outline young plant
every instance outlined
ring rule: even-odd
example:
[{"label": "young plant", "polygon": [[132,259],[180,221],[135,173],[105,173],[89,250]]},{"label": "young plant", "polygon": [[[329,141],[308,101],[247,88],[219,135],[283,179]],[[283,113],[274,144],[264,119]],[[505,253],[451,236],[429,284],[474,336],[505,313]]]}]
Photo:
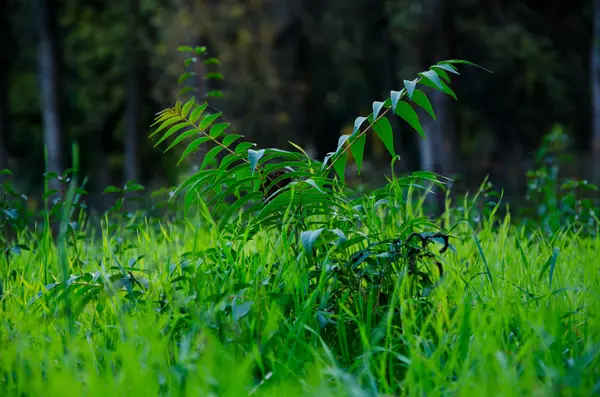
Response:
[{"label": "young plant", "polygon": [[554,235],[562,229],[573,228],[589,235],[597,233],[599,224],[595,206],[590,193],[597,191],[598,187],[585,180],[569,178],[561,178],[561,167],[572,160],[567,153],[569,142],[568,135],[557,125],[551,132],[544,137],[536,156],[536,168],[527,172],[528,186],[527,185],[526,205],[522,211],[522,215],[526,226],[542,227],[544,233],[550,236]]},{"label": "young plant", "polygon": [[[273,148],[258,149],[255,144],[243,140],[240,134],[227,132],[231,124],[221,121],[222,111],[212,112],[208,103],[192,97],[158,113],[151,136],[158,138],[155,147],[168,143],[165,152],[183,146],[179,164],[205,144],[209,147],[200,166],[176,188],[175,195],[183,194],[186,208],[198,207],[207,219],[218,228],[223,244],[192,255],[198,261],[209,261],[226,273],[222,260],[235,261],[236,253],[250,249],[260,238],[286,247],[289,257],[296,257],[310,274],[301,293],[311,295],[311,305],[302,307],[286,304],[284,311],[293,317],[311,313],[324,333],[327,344],[334,344],[339,336],[356,340],[359,330],[351,324],[356,321],[344,314],[350,307],[353,314],[368,313],[368,324],[380,324],[389,315],[397,314],[398,304],[394,302],[400,291],[409,299],[425,300],[418,310],[429,310],[426,299],[445,272],[440,257],[450,246],[449,237],[421,214],[423,200],[413,209],[412,194],[424,182],[444,187],[443,177],[430,172],[416,172],[404,177],[393,176],[384,187],[369,194],[355,194],[345,184],[347,156],[351,152],[360,174],[368,133],[375,134],[395,159],[394,134],[388,117],[394,113],[426,139],[416,109],[423,108],[432,118],[436,117],[425,90],[434,89],[456,98],[450,86],[451,75],[459,75],[456,65],[473,63],[457,60],[438,62],[412,80],[405,80],[403,89],[390,92],[389,98],[374,102],[372,114],[356,118],[351,134],[340,136],[337,147],[321,161],[314,160],[298,145],[291,143],[296,151]],[[192,281],[199,276],[192,270],[175,277],[178,289],[185,280],[191,296],[198,294]],[[227,300],[227,296],[237,296],[237,289],[224,280],[217,301]],[[433,253],[429,247],[432,242],[442,242],[440,253]],[[286,302],[293,302],[295,297],[281,290]],[[235,315],[235,308],[229,302],[225,314]],[[195,54],[204,56],[207,50],[198,48]]]},{"label": "young plant", "polygon": [[[282,216],[302,217],[300,224],[305,226],[317,221],[319,215],[345,217],[352,216],[352,208],[345,182],[347,152],[351,151],[360,172],[363,159],[367,132],[374,132],[381,140],[391,154],[395,155],[392,128],[387,115],[395,114],[404,120],[424,138],[424,132],[415,109],[420,106],[435,118],[435,113],[422,87],[436,89],[456,98],[449,86],[451,74],[459,74],[455,65],[472,63],[458,60],[451,60],[438,63],[412,81],[404,80],[405,87],[398,91],[390,91],[390,98],[373,103],[373,111],[369,116],[356,118],[352,133],[340,137],[336,150],[328,154],[322,162],[311,159],[299,146],[293,144],[297,152],[273,148],[257,149],[255,144],[241,140],[242,135],[227,133],[230,123],[218,121],[223,112],[210,112],[208,102],[197,103],[194,95],[184,103],[177,101],[174,107],[158,112],[154,125],[156,129],[150,137],[160,137],[154,146],[170,141],[165,153],[191,140],[181,155],[178,164],[203,145],[207,144],[211,146],[198,170],[177,187],[176,193],[184,193],[187,207],[210,195],[211,199],[206,204],[214,211],[224,210],[218,226],[221,230],[230,234],[234,240],[247,233],[253,234],[259,230],[268,229],[282,224]],[[415,175],[436,183],[441,181],[434,173],[420,173]],[[208,167],[222,154],[216,168]],[[195,52],[200,55],[207,51],[200,46]]]},{"label": "young plant", "polygon": [[8,170],[0,170],[0,245],[2,249],[1,253],[6,265],[4,271],[0,273],[5,277],[10,271],[10,255],[20,255],[23,250],[30,250],[29,244],[25,244],[24,238],[33,216],[27,206],[28,200],[27,196],[16,191],[10,178],[13,174]]}]

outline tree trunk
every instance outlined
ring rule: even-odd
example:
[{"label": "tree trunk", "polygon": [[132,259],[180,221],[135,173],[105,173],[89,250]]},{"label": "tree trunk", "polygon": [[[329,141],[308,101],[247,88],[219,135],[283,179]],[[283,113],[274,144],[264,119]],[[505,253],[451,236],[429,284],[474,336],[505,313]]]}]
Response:
[{"label": "tree trunk", "polygon": [[139,0],[129,0],[129,25],[130,29],[128,37],[128,44],[126,47],[126,58],[129,63],[126,92],[127,93],[125,115],[125,162],[124,177],[125,181],[139,180],[139,122],[140,100],[139,67],[138,31],[139,27],[138,19],[139,9]]},{"label": "tree trunk", "polygon": [[[41,87],[42,109],[42,116],[44,128],[44,141],[48,155],[48,171],[61,174],[63,169],[63,132],[61,127],[59,69],[60,61],[57,12],[58,0],[38,0],[38,6],[40,22],[39,71]],[[56,181],[52,180],[51,188],[56,188]]]},{"label": "tree trunk", "polygon": [[[7,99],[8,93],[8,77],[10,60],[9,55],[12,51],[9,51],[10,40],[9,35],[10,35],[9,18],[8,0],[0,0],[0,46],[3,50],[0,53],[0,170],[7,168],[8,164],[7,151],[5,145],[5,140],[8,133],[8,103]],[[0,174],[0,183],[3,178]]]},{"label": "tree trunk", "polygon": [[304,112],[307,116],[307,128],[310,132],[310,137],[314,143],[317,157],[321,162],[327,154],[336,150],[339,137],[339,124],[336,117],[326,104],[325,98],[330,91],[335,92],[337,84],[335,77],[327,72],[333,68],[333,59],[324,42],[315,42],[315,29],[322,29],[323,15],[327,8],[326,4],[319,0],[309,0],[304,5],[304,10],[302,30],[309,46],[303,46],[303,50],[307,52],[304,57],[305,67],[304,80],[308,88],[303,101]]},{"label": "tree trunk", "polygon": [[594,0],[593,26],[593,47],[591,53],[591,78],[593,111],[592,116],[593,120],[592,149],[592,161],[593,173],[592,178],[596,184],[600,184],[600,0]]},{"label": "tree trunk", "polygon": [[104,114],[100,115],[96,122],[92,123],[94,127],[89,130],[90,137],[88,150],[90,154],[90,160],[93,165],[92,180],[90,186],[90,201],[92,205],[92,210],[102,213],[109,208],[111,201],[110,197],[102,193],[106,187],[113,184],[107,160],[107,154],[113,149],[112,133],[117,127],[123,116],[125,106],[124,101],[119,103],[116,108]]},{"label": "tree trunk", "polygon": [[434,155],[438,131],[433,120],[427,120],[428,115],[426,115],[421,112],[422,118],[421,117],[422,124],[425,134],[425,138],[420,138],[419,144],[420,166],[421,170],[426,171],[434,172]]},{"label": "tree trunk", "polygon": [[[433,90],[429,97],[436,116],[436,120],[425,114],[423,118],[422,123],[427,139],[421,141],[422,166],[424,170],[437,172],[447,176],[452,170],[452,164],[451,157],[452,153],[450,136],[451,126],[448,111],[448,96],[437,90]],[[421,67],[428,67],[443,59],[447,58],[448,53],[447,32],[447,8],[443,0],[432,0],[430,4],[430,9],[427,14],[431,25],[424,33],[421,40],[425,45],[421,47],[424,52],[422,59],[426,61]]]},{"label": "tree trunk", "polygon": [[[443,92],[436,90],[431,90],[431,94],[428,95],[436,116],[436,121],[422,111],[422,125],[427,139],[421,139],[420,151],[421,159],[421,166],[423,170],[435,172],[448,177],[452,171],[452,130],[450,117],[448,109],[448,96]],[[421,39],[423,52],[421,59],[425,61],[421,64],[422,68],[426,68],[446,58],[448,54],[448,6],[443,0],[433,0],[428,3],[429,8],[426,12],[426,29],[422,32]],[[442,190],[436,189],[436,200],[439,212],[443,211],[444,197]]]}]

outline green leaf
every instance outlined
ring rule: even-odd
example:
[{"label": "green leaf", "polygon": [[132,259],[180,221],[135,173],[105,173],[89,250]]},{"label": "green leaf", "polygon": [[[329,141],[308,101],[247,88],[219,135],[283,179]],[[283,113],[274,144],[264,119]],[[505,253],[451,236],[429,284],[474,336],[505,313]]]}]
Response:
[{"label": "green leaf", "polygon": [[324,158],[322,168],[323,169],[325,168],[329,161],[335,154],[335,152],[328,152]]},{"label": "green leaf", "polygon": [[195,103],[195,98],[193,95],[190,100],[183,106],[182,112],[182,116],[183,118],[187,118],[188,115],[190,110]]},{"label": "green leaf", "polygon": [[108,186],[108,187],[104,189],[103,193],[105,194],[112,193],[123,193],[123,190],[114,186]]},{"label": "green leaf", "polygon": [[451,81],[450,76],[443,70],[434,66],[430,69],[432,70],[447,83],[450,83]]},{"label": "green leaf", "polygon": [[306,156],[300,153],[284,150],[272,148],[266,149],[268,153],[264,156],[269,159],[281,158],[287,160],[298,160],[305,164],[306,164]]},{"label": "green leaf", "polygon": [[154,146],[155,147],[156,147],[162,143],[162,142],[175,133],[186,127],[189,127],[189,125],[186,121],[176,125],[170,128],[163,136]]},{"label": "green leaf", "polygon": [[206,53],[207,51],[207,47],[205,46],[197,46],[195,49],[196,54],[201,55]]},{"label": "green leaf", "polygon": [[213,79],[218,80],[224,80],[224,75],[223,77],[222,73],[213,72],[211,73],[207,73],[205,77],[205,80]]},{"label": "green leaf", "polygon": [[309,156],[305,150],[300,146],[291,141],[288,141],[291,145],[299,151],[307,158],[309,158]]},{"label": "green leaf", "polygon": [[[217,170],[217,174],[212,184],[214,186],[232,183],[226,181],[231,180],[239,180],[239,179],[250,175],[250,171],[249,166],[245,157],[244,158],[245,162],[239,164],[229,169],[224,169],[222,164]],[[234,155],[229,154],[231,155],[223,156],[226,158],[230,156],[238,156]]]},{"label": "green leaf", "polygon": [[440,64],[434,65],[430,68],[435,69],[441,69],[454,74],[459,75],[461,75],[460,74],[455,67],[450,64],[442,64],[444,63]]},{"label": "green leaf", "polygon": [[211,140],[210,137],[201,137],[191,142],[188,146],[182,155],[177,164],[178,165],[186,158],[203,143],[207,142],[207,141]]},{"label": "green leaf", "polygon": [[158,129],[153,132],[150,136],[150,138],[154,136],[166,128],[177,122],[181,122],[182,121],[179,115],[173,115],[173,117],[168,119],[161,124]]},{"label": "green leaf", "polygon": [[321,313],[317,313],[316,318],[318,322],[319,326],[319,327],[322,331],[329,323],[329,320]]},{"label": "green leaf", "polygon": [[338,145],[335,153],[337,156],[333,165],[334,169],[340,178],[342,182],[345,182],[345,169],[347,161],[347,156],[345,152],[343,152],[343,148],[345,143],[350,137],[350,135],[342,135],[338,140]]},{"label": "green leaf", "polygon": [[411,176],[416,177],[414,178],[422,179],[430,181],[439,181],[438,175],[430,171],[416,171],[411,173]]},{"label": "green leaf", "polygon": [[220,61],[216,58],[212,57],[213,58],[206,59],[204,62],[204,64],[209,65],[211,64],[220,65]]},{"label": "green leaf", "polygon": [[240,154],[246,152],[247,150],[255,145],[254,143],[246,142],[242,142],[236,146],[235,152],[238,154]]},{"label": "green leaf", "polygon": [[385,105],[384,102],[383,102],[375,101],[377,102],[373,102],[373,118],[376,119],[379,117],[379,114],[384,106]]},{"label": "green leaf", "polygon": [[395,156],[395,152],[393,138],[393,133],[391,125],[387,117],[383,117],[376,122],[373,126],[373,128],[385,146],[392,156]]},{"label": "green leaf", "polygon": [[[437,177],[439,176],[434,173],[426,171],[417,171],[412,173],[411,174],[411,179],[415,179],[424,180],[431,182],[443,189],[445,185],[446,184]],[[418,186],[413,181],[412,186]]]},{"label": "green leaf", "polygon": [[251,201],[258,200],[262,198],[263,194],[262,192],[253,192],[243,196],[239,199],[232,205],[229,208],[223,216],[220,223],[219,228],[223,229],[228,222],[232,215],[237,211],[238,211],[245,205]]},{"label": "green leaf", "polygon": [[551,288],[553,277],[554,272],[558,257],[560,251],[559,248],[554,248],[553,252],[551,256],[547,261],[540,271],[539,278],[540,282],[542,278],[547,270],[550,269],[549,272],[549,288]]},{"label": "green leaf", "polygon": [[354,135],[358,130],[359,132],[360,127],[367,118],[368,117],[364,117],[360,116],[362,117],[357,117],[354,124],[353,130],[351,135]]},{"label": "green leaf", "polygon": [[13,220],[19,219],[18,218],[18,210],[13,208],[9,209],[5,209],[1,211],[9,218]]},{"label": "green leaf", "polygon": [[492,288],[494,295],[496,295],[496,289],[493,276],[486,257],[484,253],[481,245],[474,228],[471,224],[467,222],[466,225],[470,228],[472,232],[472,236],[476,244],[480,257],[483,262],[485,270],[485,273]]},{"label": "green leaf", "polygon": [[260,159],[264,155],[265,151],[264,149],[259,150],[257,151],[250,149],[248,151],[248,159],[250,163],[251,169],[251,173],[253,176],[257,164]]},{"label": "green leaf", "polygon": [[304,249],[308,254],[312,256],[314,246],[321,233],[325,230],[322,228],[315,230],[305,231],[301,233],[301,242]]},{"label": "green leaf", "polygon": [[230,134],[225,137],[222,142],[223,145],[228,147],[234,142],[240,138],[244,137],[243,136],[238,134]]},{"label": "green leaf", "polygon": [[216,139],[228,128],[230,124],[228,123],[217,123],[213,127],[212,126],[209,134],[212,138]]},{"label": "green leaf", "polygon": [[190,122],[195,123],[199,118],[205,110],[207,108],[208,104],[206,102],[201,105],[195,108],[192,112],[189,117]]},{"label": "green leaf", "polygon": [[187,58],[184,62],[184,66],[187,67],[188,67],[193,63],[197,63],[197,61],[198,61],[196,57],[190,57],[192,58]]},{"label": "green leaf", "polygon": [[436,120],[436,116],[431,104],[429,100],[426,95],[421,91],[417,89],[417,90],[414,91],[413,100],[416,103],[421,107],[435,120]]},{"label": "green leaf", "polygon": [[407,80],[404,80],[404,84],[406,88],[409,99],[412,100],[413,94],[415,90],[417,82],[417,79],[411,81]]},{"label": "green leaf", "polygon": [[249,176],[244,178],[243,178],[232,183],[228,185],[227,189],[222,193],[218,195],[213,199],[211,200],[209,204],[213,204],[215,208],[219,206],[224,200],[234,192],[237,188],[245,186],[260,180],[259,176]]},{"label": "green leaf", "polygon": [[192,92],[196,92],[198,91],[195,87],[187,86],[179,90],[178,95],[181,97],[185,96],[185,94]]},{"label": "green leaf", "polygon": [[189,194],[197,195],[196,187],[213,177],[217,174],[218,170],[214,169],[209,169],[197,172],[180,184],[174,191],[174,195],[178,195],[182,190],[187,190],[186,196]]},{"label": "green leaf", "polygon": [[344,153],[337,159],[333,166],[340,179],[344,184],[345,182],[345,171],[347,160],[347,155],[348,154]]},{"label": "green leaf", "polygon": [[138,183],[132,180],[131,180],[126,183],[125,188],[126,191],[129,192],[141,191],[144,190],[144,187]]},{"label": "green leaf", "polygon": [[189,78],[195,75],[195,73],[193,72],[186,72],[181,75],[180,76],[178,80],[178,84],[182,84],[183,83]]},{"label": "green leaf", "polygon": [[197,130],[191,129],[179,135],[164,152],[166,153],[167,152],[184,140],[196,134],[197,134]]},{"label": "green leaf", "polygon": [[221,162],[219,166],[219,173],[224,173],[228,172],[228,167],[233,163],[244,158],[239,155],[234,153],[229,153],[221,159]]},{"label": "green leaf", "polygon": [[458,59],[450,59],[452,60],[447,60],[439,62],[438,61],[438,65],[445,64],[463,64],[476,67],[481,69],[490,73],[492,73],[491,71],[477,64],[473,63],[472,62]]},{"label": "green leaf", "polygon": [[430,70],[423,72],[419,75],[430,81],[435,85],[438,89],[443,91],[444,88],[442,84],[443,84],[436,72],[432,70]]},{"label": "green leaf", "polygon": [[165,112],[165,113],[159,115],[155,118],[155,122],[149,127],[153,127],[159,124],[160,124],[168,119],[170,119],[174,117],[176,117],[178,116],[170,112],[170,109]]},{"label": "green leaf", "polygon": [[189,46],[180,46],[176,49],[180,52],[194,52],[193,48]]},{"label": "green leaf", "polygon": [[[457,98],[456,94],[451,90],[445,82],[441,81],[442,87],[443,87],[441,91],[452,97],[456,100]],[[439,90],[437,86],[427,79],[422,79],[421,81],[420,79],[420,84]]]},{"label": "green leaf", "polygon": [[405,89],[400,90],[402,91],[391,91],[390,97],[391,99],[391,103],[392,109],[395,109],[398,103],[401,99],[405,91]]},{"label": "green leaf", "polygon": [[342,135],[338,140],[338,144],[337,146],[336,153],[339,153],[348,139],[350,138],[350,135]]},{"label": "green leaf", "polygon": [[173,109],[171,108],[166,108],[154,114],[157,117],[159,117],[169,113],[172,113],[173,111]]},{"label": "green leaf", "polygon": [[362,134],[360,137],[353,142],[350,148],[353,157],[356,163],[359,176],[362,166],[363,158],[364,154],[364,150],[366,142],[366,134]]},{"label": "green leaf", "polygon": [[[287,179],[291,181],[295,179],[302,178],[313,178],[315,175],[312,173],[304,171],[288,171],[272,180],[266,185],[264,190],[269,191],[276,191],[277,184],[282,181]],[[320,190],[320,188],[316,186],[314,180],[310,179],[306,180],[301,181],[303,182],[310,185]],[[292,184],[298,184],[299,181],[293,181]],[[265,170],[265,174],[270,174],[272,171],[266,172]]]},{"label": "green leaf", "polygon": [[424,131],[420,123],[417,115],[415,111],[410,104],[404,101],[400,101],[397,105],[395,109],[395,113],[403,119],[413,127],[424,138]]},{"label": "green leaf", "polygon": [[237,322],[238,321],[247,315],[250,311],[250,310],[254,303],[251,301],[247,301],[240,304],[235,303],[232,307],[232,315],[233,319]]},{"label": "green leaf", "polygon": [[347,239],[347,237],[343,231],[337,228],[329,231],[338,237],[338,240],[336,244],[338,246],[343,244],[346,243]]},{"label": "green leaf", "polygon": [[203,118],[204,119],[200,122],[199,127],[202,130],[206,130],[216,119],[222,115],[222,112],[218,112],[207,116]]},{"label": "green leaf", "polygon": [[202,171],[221,151],[225,149],[221,146],[217,146],[213,148],[205,155],[202,164],[200,168]]}]

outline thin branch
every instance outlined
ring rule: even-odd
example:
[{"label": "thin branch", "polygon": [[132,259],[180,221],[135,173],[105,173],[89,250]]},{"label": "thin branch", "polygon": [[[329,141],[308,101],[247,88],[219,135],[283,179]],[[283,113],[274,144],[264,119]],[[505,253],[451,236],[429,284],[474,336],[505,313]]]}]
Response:
[{"label": "thin branch", "polygon": [[[197,126],[186,117],[174,111],[174,113],[180,117],[181,119],[185,121],[196,130],[198,131],[207,137],[208,137],[215,143],[228,151],[232,154],[236,155],[239,153],[237,153],[233,150],[227,146],[223,144],[215,138],[211,136]],[[249,164],[250,164],[249,160],[244,157],[240,156],[242,160]],[[258,163],[257,166],[258,168]]]},{"label": "thin branch", "polygon": [[[331,170],[334,166],[337,161],[350,150],[352,146],[356,141],[370,130],[371,130],[376,123],[381,119],[386,116],[389,111],[393,108],[393,104],[390,107],[386,109],[370,124],[363,130],[358,134],[356,136],[351,142],[346,142],[346,146],[343,151],[332,160],[330,164],[326,169],[323,175],[327,175]],[[402,100],[406,92],[401,95],[398,101]],[[417,80],[417,84],[422,78],[420,76]]]}]

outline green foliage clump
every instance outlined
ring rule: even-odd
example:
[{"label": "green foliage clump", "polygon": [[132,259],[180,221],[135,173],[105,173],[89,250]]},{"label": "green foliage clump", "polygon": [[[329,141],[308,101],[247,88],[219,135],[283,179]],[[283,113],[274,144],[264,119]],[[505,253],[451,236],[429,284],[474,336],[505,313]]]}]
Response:
[{"label": "green foliage clump", "polygon": [[[352,133],[340,137],[336,150],[328,154],[323,161],[312,160],[302,148],[294,144],[295,152],[275,148],[257,149],[254,144],[241,140],[242,135],[226,132],[231,124],[218,121],[223,112],[209,112],[208,102],[196,103],[196,96],[158,113],[153,136],[159,136],[156,146],[171,140],[165,151],[169,151],[191,139],[182,154],[179,163],[204,144],[211,144],[198,170],[176,189],[175,194],[185,192],[185,207],[200,206],[202,214],[223,233],[224,239],[237,250],[243,250],[256,238],[271,239],[274,231],[283,237],[285,245],[297,256],[306,258],[312,275],[307,282],[307,293],[325,293],[315,312],[323,329],[330,321],[327,316],[340,316],[340,302],[356,304],[360,295],[362,309],[373,313],[373,321],[380,322],[404,272],[417,281],[407,296],[423,296],[435,285],[434,280],[443,274],[443,267],[429,249],[431,238],[424,229],[436,226],[425,219],[416,219],[406,211],[408,192],[423,182],[443,187],[443,182],[439,176],[429,172],[416,172],[407,177],[393,177],[386,186],[369,195],[354,195],[345,184],[347,157],[351,153],[360,173],[363,160],[367,133],[374,132],[391,154],[395,156],[393,130],[387,114],[396,114],[424,137],[424,132],[415,109],[422,108],[435,120],[436,115],[424,89],[434,89],[456,98],[450,87],[451,74],[459,75],[456,64],[473,64],[463,61],[453,60],[438,63],[412,81],[406,80],[401,91],[390,91],[390,98],[373,103],[373,113],[356,119]],[[185,61],[187,67],[198,56],[206,56],[206,47],[183,47],[183,51],[191,52],[193,56]],[[433,234],[444,242],[441,254],[449,247],[448,236],[439,229]],[[380,212],[378,219],[367,222],[370,212]],[[328,285],[327,291],[317,291],[323,281]],[[180,81],[187,77],[187,71]]]},{"label": "green foliage clump", "polygon": [[555,235],[560,229],[571,228],[587,234],[596,234],[598,230],[599,220],[591,193],[598,191],[597,186],[585,180],[561,177],[561,167],[572,162],[568,154],[569,136],[557,125],[551,132],[545,136],[536,156],[536,168],[527,172],[528,187],[526,196],[527,204],[524,209],[523,214],[525,224],[533,228],[539,228],[548,235]]},{"label": "green foliage clump", "polygon": [[[456,60],[438,62],[412,81],[406,80],[401,91],[391,91],[388,99],[374,102],[371,115],[357,117],[351,134],[341,136],[335,151],[327,154],[323,161],[312,160],[303,149],[292,143],[298,151],[289,151],[276,148],[255,149],[255,144],[241,140],[242,135],[227,132],[230,126],[228,122],[217,122],[223,112],[210,112],[208,102],[196,103],[195,95],[185,102],[178,101],[175,106],[158,113],[155,124],[156,129],[151,136],[159,136],[155,146],[171,140],[165,152],[176,148],[187,140],[191,140],[181,155],[179,163],[205,144],[211,145],[198,170],[178,187],[176,193],[184,192],[187,208],[200,201],[214,213],[221,214],[219,227],[237,239],[241,233],[254,235],[257,231],[280,225],[283,215],[289,215],[299,224],[310,225],[314,216],[325,215],[339,221],[353,221],[358,214],[356,210],[358,202],[350,199],[351,195],[345,184],[347,158],[350,152],[360,173],[363,160],[367,132],[374,132],[391,154],[396,157],[392,127],[387,114],[396,114],[424,137],[424,132],[416,112],[416,108],[422,108],[435,120],[435,112],[423,88],[437,90],[456,98],[449,86],[451,74],[460,74],[454,65],[472,63]],[[426,172],[418,172],[407,178],[395,178],[385,189],[389,191],[396,187],[415,186],[416,180],[442,185],[439,176]],[[206,47],[184,47],[183,51],[195,51],[195,55],[206,55]],[[186,66],[197,57],[186,59]],[[208,195],[211,199],[203,203]],[[215,169],[209,166],[216,163]],[[190,73],[185,72],[183,79]]]}]

